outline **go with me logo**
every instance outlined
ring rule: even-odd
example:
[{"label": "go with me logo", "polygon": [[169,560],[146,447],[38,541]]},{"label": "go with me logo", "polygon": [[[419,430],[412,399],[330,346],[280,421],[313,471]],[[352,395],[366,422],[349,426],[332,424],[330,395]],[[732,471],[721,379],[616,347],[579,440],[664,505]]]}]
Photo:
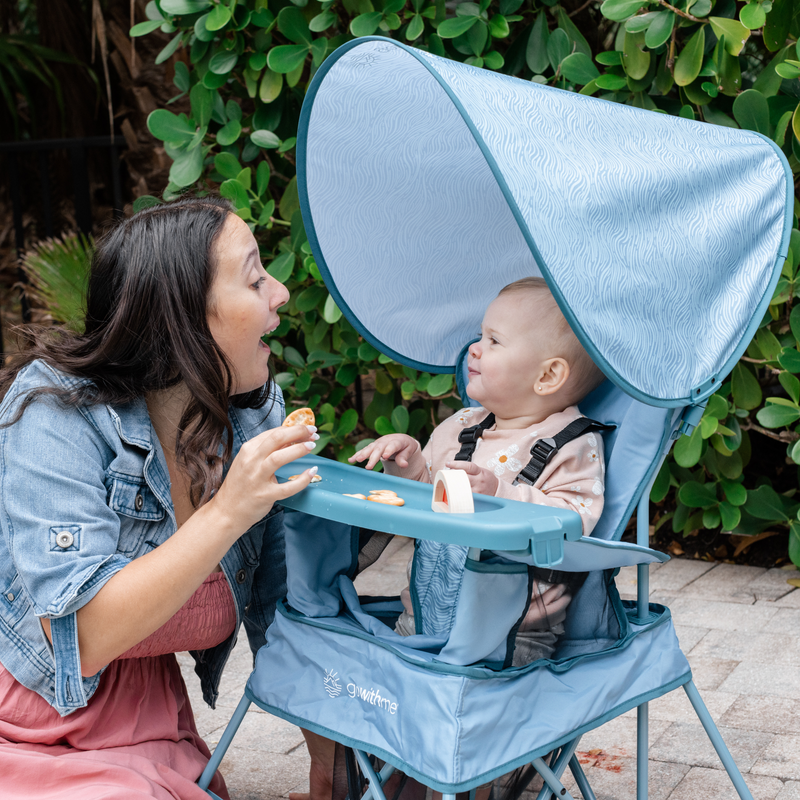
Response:
[{"label": "go with me logo", "polygon": [[[398,703],[381,695],[380,690],[371,687],[367,689],[349,681],[345,687],[347,697],[378,707],[392,715],[397,714]],[[338,697],[342,692],[342,687],[337,672],[330,670],[325,670],[323,685],[328,695],[333,699]]]}]

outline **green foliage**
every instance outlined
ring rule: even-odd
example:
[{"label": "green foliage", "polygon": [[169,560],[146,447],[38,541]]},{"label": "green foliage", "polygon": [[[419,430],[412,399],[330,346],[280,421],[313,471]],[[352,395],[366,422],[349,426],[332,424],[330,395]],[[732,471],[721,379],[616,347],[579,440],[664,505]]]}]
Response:
[{"label": "green foliage", "polygon": [[[800,172],[800,19],[791,0],[681,0],[669,5],[653,0],[604,0],[571,14],[553,0],[484,0],[451,4],[434,0],[155,0],[130,35],[146,35],[157,28],[174,35],[157,60],[183,53],[175,72],[176,98],[188,98],[188,114],[159,109],[151,114],[148,125],[173,161],[166,199],[186,190],[220,190],[255,233],[270,273],[288,286],[292,298],[269,344],[276,358],[277,377],[290,405],[313,406],[320,421],[320,449],[344,459],[376,435],[399,430],[424,437],[438,420],[444,405],[459,408],[451,376],[419,373],[383,357],[349,325],[326,290],[303,228],[296,187],[294,149],[300,107],[309,82],[328,54],[354,36],[380,34],[439,55],[563,89],[694,120],[753,130],[773,139],[786,155],[794,173]],[[770,487],[770,478],[748,473],[753,447],[764,444],[765,432],[785,443],[791,464],[800,464],[800,318],[793,306],[800,247],[800,230],[793,230],[791,252],[767,316],[747,354],[711,401],[695,433],[681,439],[655,482],[652,498],[671,510],[660,517],[684,534],[705,527],[752,535],[777,524],[790,528],[790,558],[800,565],[800,523],[795,506],[796,476],[786,485]]]},{"label": "green foliage", "polygon": [[93,239],[79,233],[72,233],[59,238],[44,240],[26,253],[22,261],[22,267],[29,282],[26,291],[34,295],[40,305],[47,309],[54,321],[77,332],[82,332],[82,321],[85,314],[85,298],[89,267],[94,246]]}]

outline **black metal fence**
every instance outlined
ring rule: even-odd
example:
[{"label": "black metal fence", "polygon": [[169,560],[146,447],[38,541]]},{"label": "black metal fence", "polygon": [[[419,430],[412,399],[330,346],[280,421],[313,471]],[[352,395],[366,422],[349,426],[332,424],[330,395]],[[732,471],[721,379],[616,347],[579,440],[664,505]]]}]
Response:
[{"label": "black metal fence", "polygon": [[[20,260],[25,250],[24,214],[31,209],[36,209],[42,238],[55,236],[59,233],[54,206],[56,199],[51,174],[51,165],[54,154],[66,152],[69,160],[70,181],[65,193],[62,186],[59,195],[67,194],[73,202],[76,225],[83,233],[90,234],[92,230],[92,205],[89,164],[89,157],[105,161],[107,173],[110,177],[111,201],[115,218],[122,216],[123,202],[120,163],[120,150],[126,144],[123,136],[110,137],[106,136],[77,139],[64,139],[0,143],[0,158],[6,162],[5,172],[12,208],[16,256]],[[21,297],[21,312],[24,323],[30,322],[30,311],[24,293]],[[0,365],[3,357],[2,331],[0,328]],[[18,268],[19,280],[25,281],[24,273]]]}]

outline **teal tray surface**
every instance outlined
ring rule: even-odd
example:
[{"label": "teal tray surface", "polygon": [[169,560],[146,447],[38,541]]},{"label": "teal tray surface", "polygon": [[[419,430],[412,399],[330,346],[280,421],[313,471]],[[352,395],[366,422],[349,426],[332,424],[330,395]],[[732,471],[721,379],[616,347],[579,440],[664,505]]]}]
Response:
[{"label": "teal tray surface", "polygon": [[[305,456],[278,470],[276,475],[280,483],[308,468],[317,466],[321,480],[281,503],[284,507],[320,517],[361,527],[410,537],[495,550],[528,551],[542,567],[561,562],[563,540],[574,541],[581,539],[582,530],[580,514],[570,510],[481,495],[473,495],[475,512],[471,514],[438,513],[431,510],[432,485],[371,471],[316,456]],[[406,502],[402,508],[344,496],[357,493],[368,495],[370,490],[391,489]]]}]

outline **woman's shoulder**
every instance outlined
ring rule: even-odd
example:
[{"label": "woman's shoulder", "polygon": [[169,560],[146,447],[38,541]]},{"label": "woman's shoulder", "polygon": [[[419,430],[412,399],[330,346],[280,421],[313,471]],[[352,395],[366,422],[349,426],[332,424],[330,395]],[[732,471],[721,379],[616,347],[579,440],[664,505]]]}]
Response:
[{"label": "woman's shoulder", "polygon": [[21,368],[9,388],[9,393],[18,394],[39,388],[63,390],[71,391],[82,386],[87,386],[92,383],[91,379],[72,375],[41,359],[36,359]]},{"label": "woman's shoulder", "polygon": [[270,394],[264,405],[259,408],[237,408],[231,407],[230,414],[240,426],[243,440],[247,441],[262,432],[280,426],[285,418],[285,403],[282,392],[279,386],[273,382]]}]

